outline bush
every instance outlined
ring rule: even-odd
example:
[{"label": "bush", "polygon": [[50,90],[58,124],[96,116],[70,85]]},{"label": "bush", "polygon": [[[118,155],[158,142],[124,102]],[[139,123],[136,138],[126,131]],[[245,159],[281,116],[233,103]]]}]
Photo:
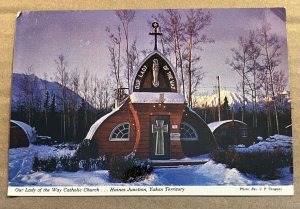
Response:
[{"label": "bush", "polygon": [[36,155],[35,155],[33,160],[33,164],[32,169],[34,171],[41,171],[52,172],[56,171],[57,164],[57,160],[56,157],[52,156],[49,157],[45,159],[41,159]]},{"label": "bush", "polygon": [[140,181],[144,179],[153,171],[153,167],[146,161],[142,161],[138,159],[133,156],[126,157],[118,156],[112,156],[110,160],[109,167],[109,177],[115,180],[117,180],[123,182],[131,182]]},{"label": "bush", "polygon": [[79,146],[76,151],[74,156],[78,158],[79,159],[84,160],[95,159],[99,157],[98,148],[97,144],[95,140],[84,139],[79,145]]},{"label": "bush", "polygon": [[69,155],[60,157],[56,156],[50,156],[47,158],[40,158],[36,155],[33,161],[33,171],[59,172],[63,171],[74,172],[78,171],[81,169],[88,171],[96,170],[100,169],[109,170],[109,175],[111,179],[117,180],[123,182],[131,182],[143,180],[145,177],[153,171],[153,167],[146,161],[142,161],[138,159],[132,155],[126,157],[116,156],[108,156],[110,155],[99,156],[98,152],[98,148],[96,142],[92,140],[84,140],[78,147],[73,157]]},{"label": "bush", "polygon": [[283,151],[279,150],[270,151],[244,152],[240,152],[233,150],[228,149],[226,150],[215,150],[210,153],[211,158],[216,162],[225,164],[229,167],[238,169],[240,172],[252,174],[259,178],[266,179],[274,179],[278,178],[278,174],[277,169],[288,166],[292,164],[292,160],[291,153],[287,153]]}]

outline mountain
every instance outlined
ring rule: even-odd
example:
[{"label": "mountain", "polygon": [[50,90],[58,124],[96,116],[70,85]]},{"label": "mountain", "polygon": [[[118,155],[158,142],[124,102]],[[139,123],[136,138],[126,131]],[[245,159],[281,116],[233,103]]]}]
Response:
[{"label": "mountain", "polygon": [[[60,101],[61,95],[61,86],[58,82],[53,82],[42,79],[33,74],[29,75],[22,74],[18,73],[13,73],[12,84],[12,101],[11,105],[13,110],[17,110],[21,105],[26,105],[29,101],[28,97],[31,95],[33,99],[33,106],[43,111],[43,106],[45,99],[45,90],[49,91],[49,104],[55,94],[56,102],[56,108],[61,111],[62,105]],[[78,105],[80,104],[83,98],[74,92],[67,88],[66,91],[66,95],[70,98],[74,98]]]},{"label": "mountain", "polygon": [[[228,103],[228,105],[236,110],[237,109],[240,107],[242,107],[243,102],[243,98],[242,95],[239,95],[236,93],[231,92],[226,90],[222,90],[220,93],[220,97],[221,103],[222,105],[224,102],[225,97],[227,97]],[[209,107],[216,107],[218,104],[218,95],[217,93],[209,96],[196,96],[195,95],[194,100],[196,104],[195,106],[200,108]],[[250,108],[252,105],[251,101],[249,101],[246,97],[246,102],[245,106]]]}]

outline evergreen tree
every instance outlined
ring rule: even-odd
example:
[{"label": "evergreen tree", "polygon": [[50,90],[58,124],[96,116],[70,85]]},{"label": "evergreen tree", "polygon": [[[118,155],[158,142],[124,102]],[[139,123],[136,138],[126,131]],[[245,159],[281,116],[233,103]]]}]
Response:
[{"label": "evergreen tree", "polygon": [[47,130],[48,123],[48,119],[49,105],[49,91],[46,91],[44,105],[44,111],[45,123],[45,127]]},{"label": "evergreen tree", "polygon": [[50,135],[52,137],[59,137],[60,129],[59,122],[58,122],[59,120],[57,116],[56,107],[56,97],[55,93],[52,97],[52,100],[49,108],[48,119],[49,124],[47,130],[48,135]]},{"label": "evergreen tree", "polygon": [[81,103],[78,110],[78,119],[79,117],[78,124],[78,132],[77,137],[78,135],[78,140],[82,140],[85,137],[86,131],[85,121],[83,119],[85,116],[86,107],[86,103],[84,99],[83,100],[82,98]]},{"label": "evergreen tree", "polygon": [[228,120],[230,117],[230,108],[229,106],[227,97],[225,95],[224,102],[222,105],[222,119],[224,120]]}]

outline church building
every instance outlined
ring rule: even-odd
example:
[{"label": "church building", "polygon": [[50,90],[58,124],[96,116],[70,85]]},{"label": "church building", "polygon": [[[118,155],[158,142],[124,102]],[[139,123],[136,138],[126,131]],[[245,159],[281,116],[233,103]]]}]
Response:
[{"label": "church building", "polygon": [[157,36],[162,34],[157,32],[158,23],[151,24],[156,31],[150,35],[155,35],[155,44],[154,51],[148,55],[136,70],[129,91],[129,96],[120,103],[113,111],[102,117],[92,125],[85,139],[95,140],[98,147],[99,154],[103,154],[128,155],[134,151],[139,158],[147,158],[157,160],[180,159],[186,157],[208,153],[210,149],[214,149],[216,145],[214,136],[209,128],[199,115],[188,107],[186,99],[180,91],[179,81],[172,65],[164,55],[157,50]]}]

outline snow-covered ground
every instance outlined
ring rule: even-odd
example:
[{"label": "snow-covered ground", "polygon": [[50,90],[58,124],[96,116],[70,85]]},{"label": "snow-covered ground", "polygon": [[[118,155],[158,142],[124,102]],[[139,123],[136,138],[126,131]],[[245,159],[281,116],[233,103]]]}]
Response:
[{"label": "snow-covered ground", "polygon": [[42,145],[44,146],[40,146],[32,145],[32,143],[29,147],[19,148],[10,149],[9,152],[9,168],[8,166],[9,171],[8,178],[9,182],[16,182],[21,181],[22,178],[27,175],[32,175],[32,165],[34,156],[37,155],[42,158],[55,155],[58,156],[66,155],[70,155],[74,154],[75,150],[70,150],[66,148],[61,149],[54,147],[48,146]]},{"label": "snow-covered ground", "polygon": [[241,151],[253,152],[256,151],[262,151],[269,150],[267,151],[280,150],[286,152],[292,152],[292,137],[288,136],[280,135],[274,135],[256,144],[250,146],[246,148],[244,147],[238,147],[240,146],[235,147],[236,150]]},{"label": "snow-covered ground", "polygon": [[[197,186],[222,185],[274,185],[289,185],[293,184],[292,174],[290,174],[288,168],[281,169],[281,178],[277,180],[262,181],[252,176],[248,176],[241,173],[236,169],[231,169],[222,164],[217,164],[206,156],[201,156],[201,159],[206,159],[210,161],[202,165],[185,166],[181,166],[173,168],[156,168],[152,174],[142,181],[129,184],[114,182],[109,179],[108,171],[102,170],[87,172],[89,171],[67,172],[55,172],[51,173],[43,172],[34,172],[31,170],[33,157],[37,154],[42,157],[45,157],[49,155],[57,155],[59,156],[68,154],[72,155],[75,150],[59,149],[48,146],[39,146],[31,145],[27,148],[9,149],[9,185],[14,186],[84,186],[88,185],[92,186],[109,185],[142,185],[146,186],[155,185],[193,185]],[[187,161],[192,159],[183,159]]]}]

